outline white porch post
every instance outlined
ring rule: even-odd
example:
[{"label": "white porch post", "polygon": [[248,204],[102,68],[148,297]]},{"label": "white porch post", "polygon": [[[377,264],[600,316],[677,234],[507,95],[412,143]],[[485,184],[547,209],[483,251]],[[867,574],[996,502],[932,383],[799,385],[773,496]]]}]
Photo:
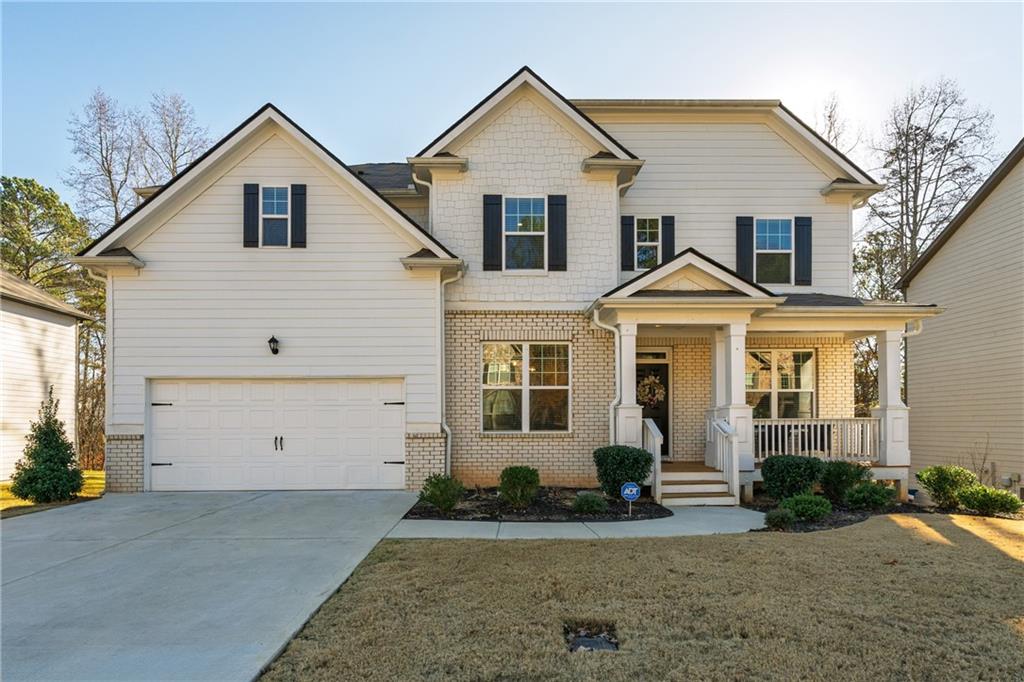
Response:
[{"label": "white porch post", "polygon": [[727,405],[726,396],[726,336],[722,330],[716,328],[713,333],[711,353],[712,376],[711,393],[711,408],[717,408]]},{"label": "white porch post", "polygon": [[[879,407],[872,411],[873,416],[879,419],[881,428],[879,462],[880,466],[897,467],[908,467],[910,463],[910,454],[908,438],[909,409],[904,403],[901,397],[902,374],[901,369],[901,354],[902,330],[886,330],[876,333],[876,339],[878,354],[878,387]],[[901,495],[906,492],[901,489]]]},{"label": "white porch post", "polygon": [[617,444],[642,448],[642,407],[636,403],[636,343],[637,325],[633,323],[621,323],[618,325],[620,334],[620,403],[616,408],[616,428]]},{"label": "white porch post", "polygon": [[724,399],[718,411],[737,432],[737,458],[740,471],[754,471],[753,445],[752,408],[746,404],[745,388],[746,340],[746,324],[730,324],[725,326],[721,333],[724,349]]}]

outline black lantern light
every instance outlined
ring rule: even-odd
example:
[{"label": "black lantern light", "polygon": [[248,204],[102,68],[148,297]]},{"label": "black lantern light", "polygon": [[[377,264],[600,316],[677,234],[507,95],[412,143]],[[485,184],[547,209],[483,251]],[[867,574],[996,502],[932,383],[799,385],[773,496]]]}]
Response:
[{"label": "black lantern light", "polygon": [[279,342],[277,338],[272,335],[270,339],[269,338],[267,342],[269,346],[271,353],[275,355],[279,354]]}]

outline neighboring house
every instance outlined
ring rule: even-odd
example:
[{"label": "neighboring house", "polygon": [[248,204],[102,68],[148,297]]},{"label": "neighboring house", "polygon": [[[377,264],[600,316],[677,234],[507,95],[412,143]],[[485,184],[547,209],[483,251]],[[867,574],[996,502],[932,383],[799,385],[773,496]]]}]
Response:
[{"label": "neighboring house", "polygon": [[[505,465],[537,466],[546,485],[594,485],[593,449],[613,442],[658,450],[654,492],[676,503],[734,503],[759,475],[759,463],[771,453],[789,452],[872,462],[878,478],[907,483],[907,411],[900,399],[900,343],[907,324],[938,313],[935,307],[862,301],[852,297],[852,210],[881,187],[776,101],[568,100],[524,67],[406,163],[348,167],[271,104],[266,105],[84,251],[78,261],[108,280],[108,490],[419,487],[429,473],[449,471],[469,484],[493,484]],[[872,418],[854,418],[852,342],[867,335],[878,336],[882,366],[881,405]]]},{"label": "neighboring house", "polygon": [[77,322],[89,317],[29,283],[5,271],[0,271],[0,337],[2,341],[2,385],[0,389],[0,481],[9,479],[24,450],[31,423],[38,419],[39,410],[51,387],[60,404],[59,415],[64,422],[69,440],[75,441],[76,392],[77,386]]},{"label": "neighboring house", "polygon": [[909,300],[924,299],[937,302],[946,312],[907,343],[907,399],[914,413],[911,430],[912,472],[935,464],[958,464],[976,470],[987,469],[988,483],[1007,488],[1024,497],[1024,237],[1024,143],[1023,139],[920,257],[900,283]]}]

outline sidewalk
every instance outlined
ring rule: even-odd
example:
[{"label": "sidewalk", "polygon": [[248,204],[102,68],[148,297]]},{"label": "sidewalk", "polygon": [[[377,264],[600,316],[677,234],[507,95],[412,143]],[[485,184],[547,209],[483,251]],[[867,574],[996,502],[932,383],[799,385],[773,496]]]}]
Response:
[{"label": "sidewalk", "polygon": [[744,532],[763,527],[763,513],[738,507],[693,507],[675,509],[671,517],[649,520],[609,522],[497,522],[485,521],[401,520],[386,537],[393,539],[428,538],[495,539],[589,539],[687,536]]}]

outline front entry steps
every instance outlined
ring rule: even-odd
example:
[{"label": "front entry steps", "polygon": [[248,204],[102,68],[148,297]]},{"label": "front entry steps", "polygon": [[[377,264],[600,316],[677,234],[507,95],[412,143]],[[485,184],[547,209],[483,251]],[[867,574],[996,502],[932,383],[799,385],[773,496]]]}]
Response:
[{"label": "front entry steps", "polygon": [[723,473],[699,462],[663,462],[661,471],[662,475],[662,506],[735,506],[735,498],[728,493],[728,486]]}]

